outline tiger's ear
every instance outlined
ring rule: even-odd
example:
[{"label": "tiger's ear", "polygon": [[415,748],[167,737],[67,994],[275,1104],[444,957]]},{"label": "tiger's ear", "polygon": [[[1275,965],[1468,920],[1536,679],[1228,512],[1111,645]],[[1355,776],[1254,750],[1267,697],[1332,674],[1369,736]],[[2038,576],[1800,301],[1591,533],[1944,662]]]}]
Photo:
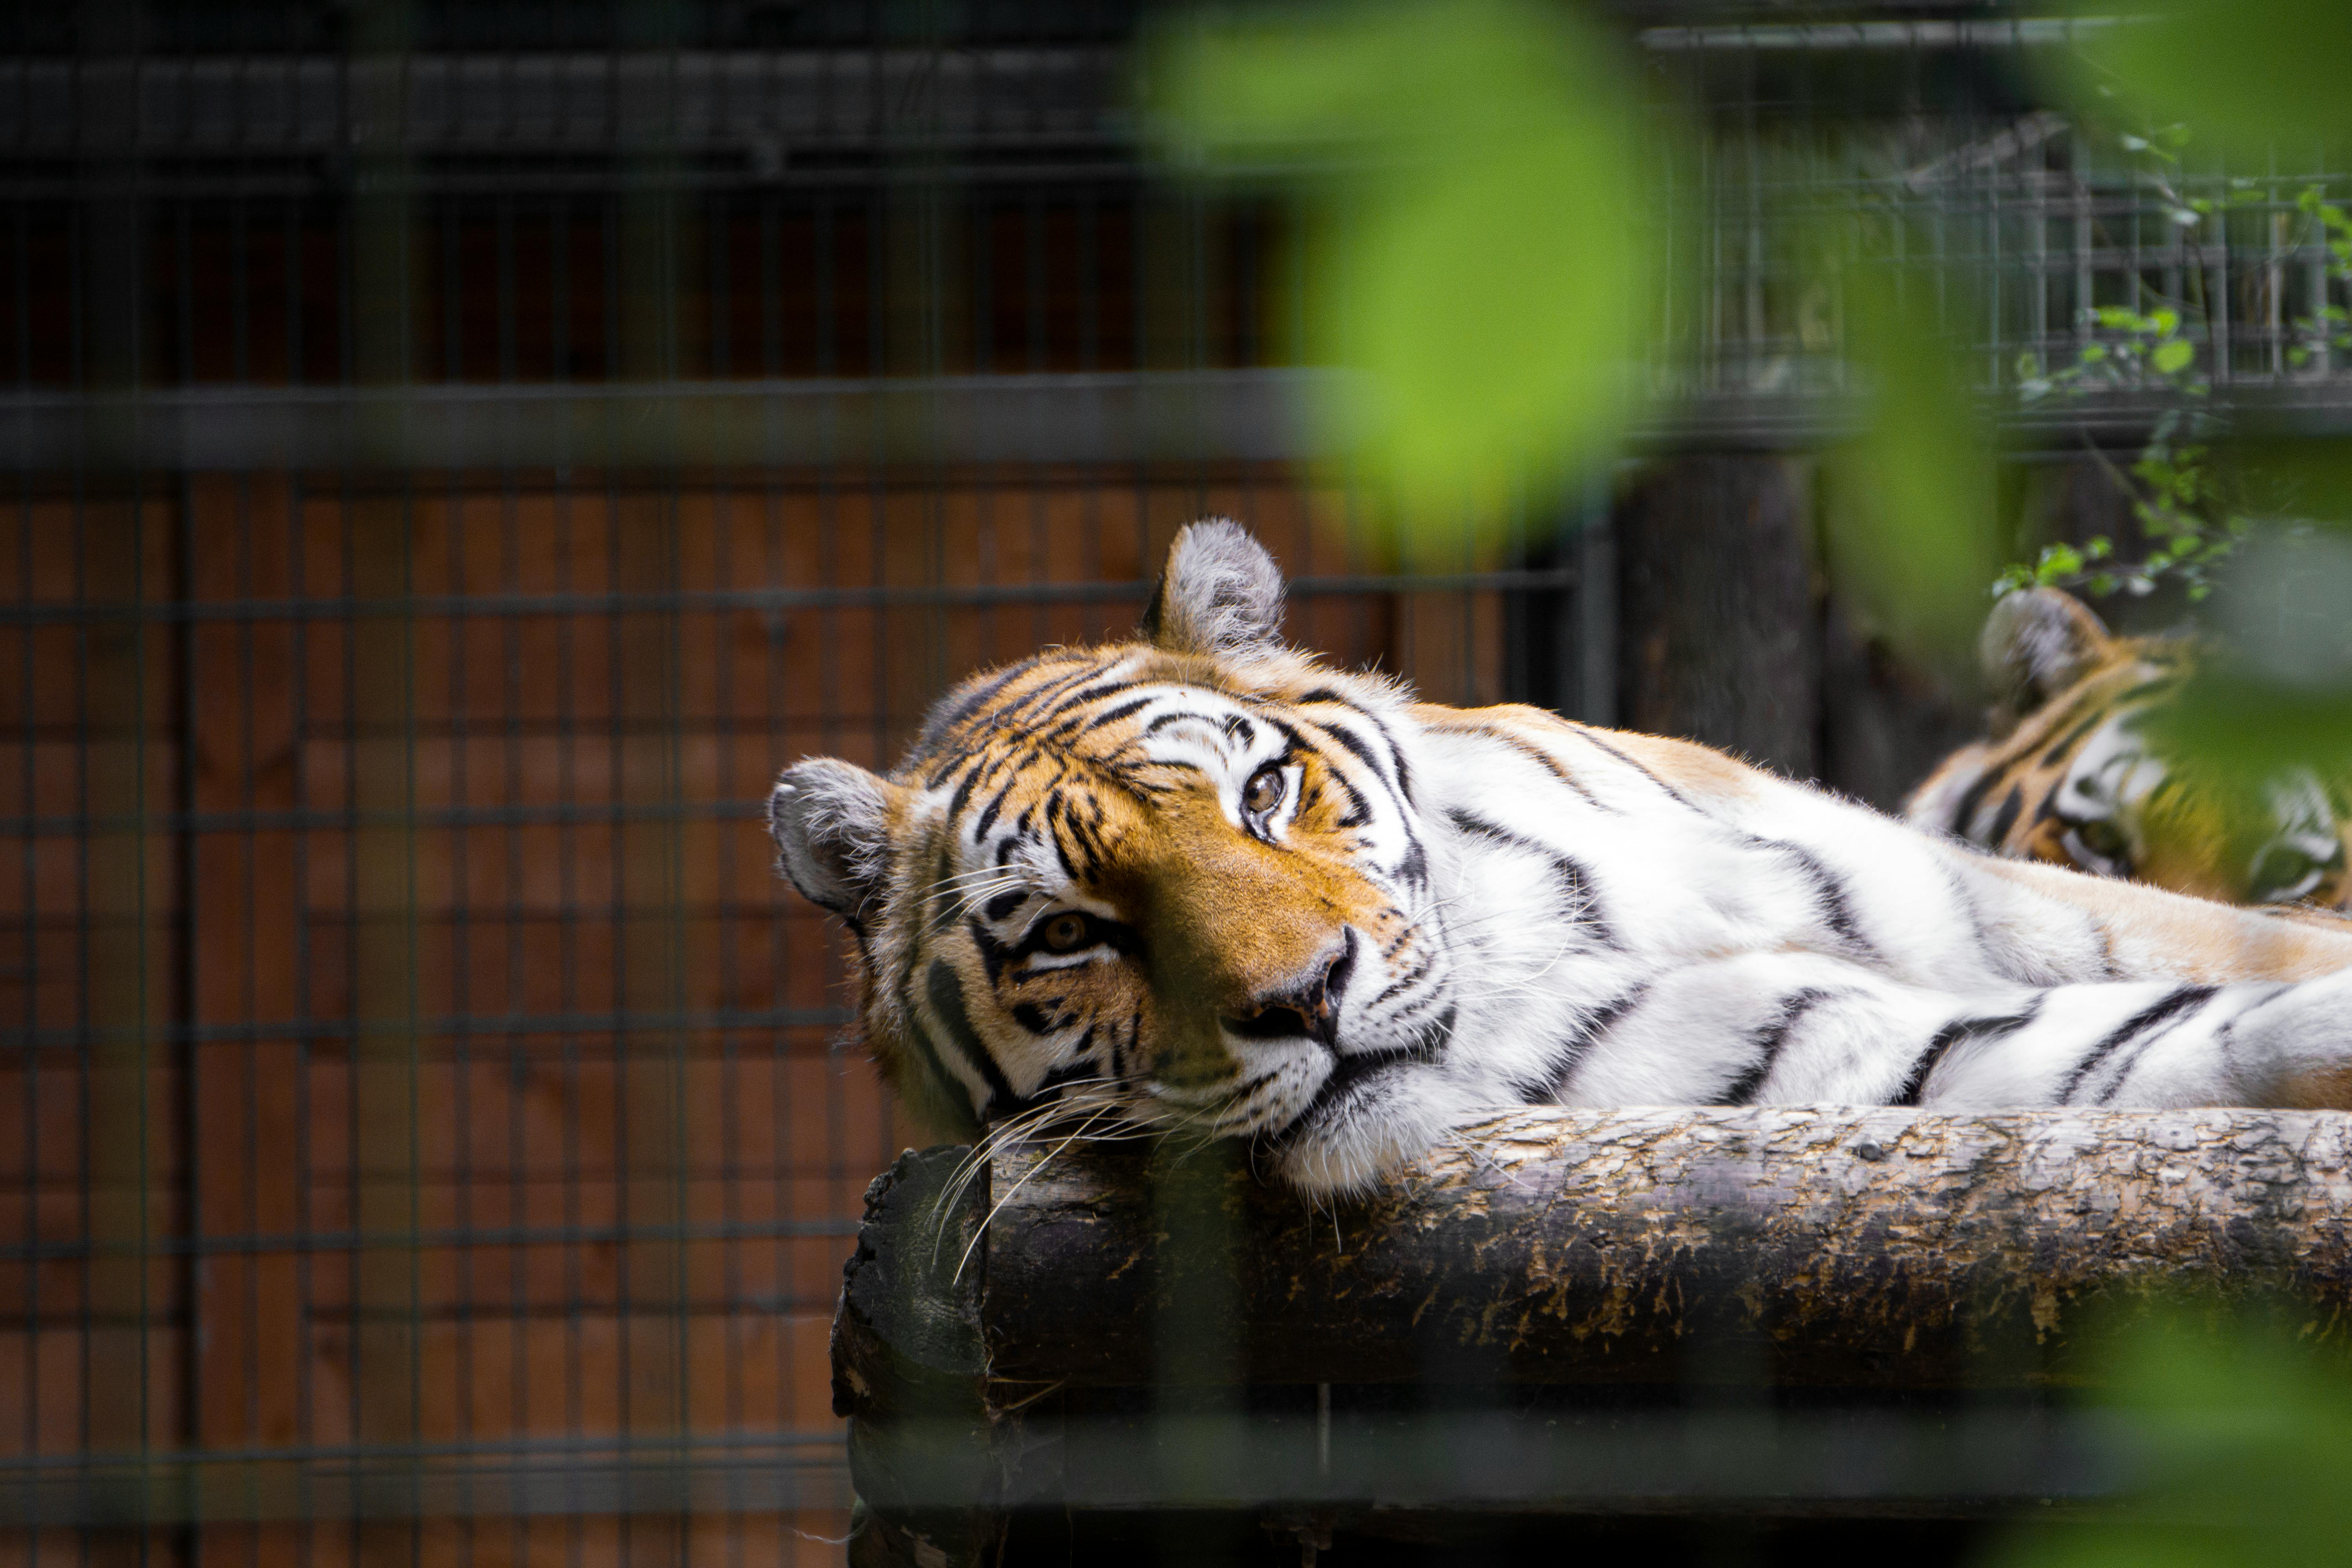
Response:
[{"label": "tiger's ear", "polygon": [[779,849],[778,869],[806,899],[845,918],[859,919],[880,896],[889,873],[891,821],[906,790],[852,763],[831,758],[812,758],[786,771],[772,790],[768,805],[769,826]]},{"label": "tiger's ear", "polygon": [[1223,519],[1211,519],[1192,523],[1179,532],[1141,626],[1146,637],[1161,649],[1210,656],[1248,652],[1278,646],[1285,584],[1270,554],[1242,526]]},{"label": "tiger's ear", "polygon": [[1983,668],[1997,701],[2019,718],[2031,712],[2078,682],[2106,658],[2112,638],[2098,616],[2074,596],[2054,588],[2039,587],[2011,593],[1996,603],[1982,633],[1979,649]]}]

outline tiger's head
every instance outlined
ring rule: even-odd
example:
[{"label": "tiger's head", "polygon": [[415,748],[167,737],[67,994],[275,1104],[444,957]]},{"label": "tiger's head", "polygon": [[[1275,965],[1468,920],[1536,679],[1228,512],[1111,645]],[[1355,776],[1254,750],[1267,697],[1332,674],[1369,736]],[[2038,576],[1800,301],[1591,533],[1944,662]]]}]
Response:
[{"label": "tiger's head", "polygon": [[2343,783],[2298,768],[2251,783],[2237,773],[2161,754],[2149,743],[2149,723],[2193,670],[2200,650],[2189,638],[2117,637],[2085,605],[2060,590],[2039,588],[2009,595],[1994,606],[1979,650],[1995,697],[1990,736],[1948,757],[1906,802],[1906,817],[2015,858],[2039,859],[2238,904],[2343,903],[2352,892],[2346,872],[2348,813]]},{"label": "tiger's head", "polygon": [[1055,650],[969,679],[937,705],[904,761],[886,778],[835,758],[807,759],[784,773],[769,803],[781,871],[803,895],[840,917],[855,939],[861,1027],[887,1078],[920,1118],[967,1139],[992,1126],[1066,1120],[1110,1131],[1185,1131],[1252,1139],[1292,1184],[1321,1190],[1358,1186],[1439,1135],[1444,1117],[1385,1068],[1439,1057],[1452,1029],[1454,965],[1413,814],[1412,780],[1388,721],[1408,699],[1391,681],[1330,670],[1278,640],[1284,584],[1267,553],[1234,523],[1208,521],[1179,535],[1137,641]]}]

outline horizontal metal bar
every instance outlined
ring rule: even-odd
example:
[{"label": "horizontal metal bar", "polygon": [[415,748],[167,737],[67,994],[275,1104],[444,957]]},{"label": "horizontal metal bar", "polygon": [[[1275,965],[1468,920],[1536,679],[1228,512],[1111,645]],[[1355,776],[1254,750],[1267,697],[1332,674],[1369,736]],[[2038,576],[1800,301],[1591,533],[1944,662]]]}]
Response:
[{"label": "horizontal metal bar", "polygon": [[[382,932],[396,927],[448,936],[470,931],[478,938],[490,931],[560,927],[610,930],[620,921],[643,930],[649,922],[766,922],[787,911],[777,907],[778,885],[763,876],[751,879],[741,898],[682,900],[650,893],[631,901],[604,899],[555,905],[520,901],[444,901],[414,910],[399,906],[370,906],[358,909],[322,900],[289,905],[294,915],[311,925],[313,942],[333,942],[352,931]],[[187,912],[184,908],[158,900],[143,911],[86,912],[61,906],[47,912],[37,904],[30,914],[0,915],[0,931],[33,934],[37,942],[77,929],[96,936],[150,936]],[[754,847],[740,862],[766,868],[765,854]],[[0,977],[21,978],[31,971],[0,967]],[[756,941],[763,946],[769,939],[764,927]]]},{"label": "horizontal metal bar", "polygon": [[1664,53],[1694,51],[1832,53],[1897,50],[1923,52],[1937,49],[1997,49],[2066,47],[2113,28],[2119,18],[2086,16],[1977,20],[1885,20],[1842,23],[1727,25],[1647,27],[1637,34],[1637,42],[1646,49]]},{"label": "horizontal metal bar", "polygon": [[[1072,603],[1139,603],[1150,597],[1152,579],[1092,582],[865,585],[624,594],[416,595],[373,598],[313,597],[259,600],[176,600],[14,604],[0,607],[0,625],[51,625],[119,621],[269,623],[384,619],[645,616],[850,608],[1022,606]],[[1304,575],[1286,582],[1291,597],[1478,591],[1549,591],[1575,585],[1572,568],[1449,573]]]},{"label": "horizontal metal bar", "polygon": [[[365,1306],[301,1304],[304,1322],[328,1331],[397,1329],[506,1331],[533,1324],[570,1328],[589,1320],[616,1322],[629,1318],[724,1329],[730,1321],[755,1319],[772,1322],[779,1316],[810,1318],[824,1315],[837,1300],[837,1293],[814,1282],[806,1290],[662,1297],[607,1290],[599,1297],[583,1291],[539,1303],[512,1304],[489,1296],[415,1307],[404,1302]],[[147,1310],[89,1309],[60,1302],[37,1314],[19,1314],[9,1327],[44,1333],[61,1331],[80,1333],[95,1329],[170,1333],[202,1326],[202,1310],[152,1303]]]},{"label": "horizontal metal bar", "polygon": [[[2132,1431],[2097,1415],[2039,1409],[1576,1409],[1544,1404],[1523,1411],[1491,1409],[1376,1414],[1334,1408],[1327,1421],[1299,1411],[1118,1417],[1030,1415],[994,1459],[1003,1467],[1000,1491],[982,1506],[1117,1510],[1311,1505],[1379,1507],[1394,1517],[1417,1510],[1496,1509],[1583,1514],[1727,1513],[1826,1517],[1997,1515],[2025,1505],[2095,1505],[2117,1496],[2134,1475]],[[850,1461],[865,1501],[885,1510],[973,1507],[974,1424],[914,1420],[853,1427]]]},{"label": "horizontal metal bar", "polygon": [[1301,386],[1329,374],[1277,370],[974,376],[893,380],[759,380],[656,384],[416,384],[389,387],[268,387],[240,384],[105,395],[15,393],[0,398],[0,471],[37,472],[95,467],[172,471],[616,468],[761,465],[777,467],[1297,459],[1321,451],[1297,416]]},{"label": "horizontal metal bar", "polygon": [[851,1498],[838,1436],[819,1432],[734,1435],[718,1439],[685,1435],[457,1445],[373,1446],[339,1449],[242,1449],[222,1454],[173,1453],[150,1457],[75,1456],[0,1466],[0,1516],[15,1526],[116,1526],[186,1522],[338,1519],[495,1518],[653,1513],[741,1514],[849,1507]]},{"label": "horizontal metal bar", "polygon": [[[1673,426],[1642,432],[1638,446],[1652,450],[1728,448],[1815,450],[1864,436],[1869,428],[1871,400],[1860,393],[1843,391],[1798,398],[1731,393],[1701,395],[1686,400]],[[2164,393],[2126,391],[2048,398],[2021,407],[2011,395],[1979,396],[1976,405],[1989,428],[2011,456],[2029,456],[2036,448],[2086,440],[2115,446],[2137,445],[2163,415],[2183,411],[2179,398]],[[2305,380],[2238,377],[2197,404],[2196,412],[2225,418],[2236,429],[2273,436],[2340,436],[2352,434],[2352,376]]]},{"label": "horizontal metal bar", "polygon": [[709,161],[689,166],[617,153],[583,167],[576,160],[440,160],[358,170],[301,157],[281,160],[276,166],[247,157],[226,157],[189,166],[150,162],[114,165],[57,163],[11,165],[0,155],[0,202],[60,202],[110,197],[147,201],[327,199],[362,195],[593,198],[638,194],[692,195],[782,191],[805,197],[820,191],[839,201],[888,192],[1010,187],[1026,194],[1043,187],[1059,200],[1133,199],[1143,176],[1124,150],[1020,145],[981,157],[983,149],[955,156],[809,160],[770,173],[755,158]]},{"label": "horizontal metal bar", "polygon": [[[777,176],[801,160],[884,151],[1092,145],[1124,149],[1135,140],[1124,45],[761,50],[659,49],[335,56],[314,54],[16,59],[0,63],[0,158],[88,161],[137,155],[173,160],[355,157],[576,158],[617,151],[690,155],[735,154],[753,172]],[[1999,49],[2063,46],[2114,25],[2110,18],[2030,18],[1646,27],[1634,37],[1654,52]]]},{"label": "horizontal metal bar", "polygon": [[[608,826],[616,824],[764,820],[765,805],[758,800],[688,801],[644,805],[572,802],[553,805],[421,807],[414,811],[304,809],[141,814],[55,814],[29,816],[0,816],[0,838],[75,837],[129,832],[249,835],[256,832],[325,832],[375,828],[433,830],[536,826]],[[509,738],[500,730],[452,728],[445,736],[419,727],[430,737],[489,745]],[[604,744],[626,731],[600,726],[556,735],[585,749]],[[421,731],[403,728],[386,732],[405,739],[417,739]],[[855,728],[857,721],[835,718],[845,728]],[[76,736],[60,736],[68,744]]]},{"label": "horizontal metal bar", "polygon": [[0,1033],[0,1050],[127,1045],[303,1040],[414,1039],[421,1041],[540,1035],[636,1036],[671,1034],[718,1034],[793,1028],[839,1027],[854,1017],[847,1009],[826,1007],[661,1012],[575,1012],[527,1015],[465,1014],[408,1019],[388,1018],[353,1019],[301,1018],[235,1024],[165,1025],[149,1028],[127,1026],[17,1030]]},{"label": "horizontal metal bar", "polygon": [[677,154],[737,152],[755,169],[779,173],[795,159],[864,152],[1129,142],[1124,49],[1086,46],[760,51],[641,50],[475,54],[217,56],[0,60],[0,157],[63,159],[318,156],[408,158],[458,155],[574,157],[611,151]]},{"label": "horizontal metal bar", "polygon": [[202,1449],[109,1450],[0,1457],[0,1482],[26,1475],[78,1471],[131,1471],[287,1462],[365,1466],[426,1461],[478,1461],[483,1459],[622,1457],[637,1453],[686,1454],[837,1449],[844,1436],[839,1427],[801,1429],[613,1433],[426,1442],[380,1442],[235,1446]]},{"label": "horizontal metal bar", "polygon": [[[154,1237],[141,1240],[66,1240],[0,1245],[0,1262],[47,1262],[128,1257],[224,1257],[474,1248],[783,1239],[854,1236],[859,1227],[855,1218],[830,1217],[806,1220],[594,1226],[471,1226],[406,1230],[394,1228],[323,1230],[222,1235]],[[414,1173],[397,1172],[385,1176],[355,1176],[354,1181],[394,1180],[414,1184],[426,1179]],[[572,1172],[565,1181],[583,1180],[581,1173]]]},{"label": "horizontal metal bar", "polygon": [[[840,470],[863,468],[885,483],[941,466],[1216,461],[1287,463],[1340,457],[1307,416],[1308,402],[1342,392],[1342,374],[1308,368],[1066,375],[996,375],[887,381],[777,381],[309,387],[212,386],[101,395],[28,391],[0,395],[0,471],[31,475],[286,471],[318,474],[323,486],[356,475],[396,475],[407,494],[442,483],[584,482],[585,475],[775,468],[769,482],[800,488],[827,472],[836,491],[858,487]],[[0,608],[0,625],[48,624],[128,614],[144,619],[337,619],[382,615],[511,616],[1001,605],[1139,600],[1146,582],[822,584],[684,594],[419,595],[406,598],[200,602],[101,608],[22,603]],[[1835,359],[1747,348],[1710,374],[1726,382],[1770,371],[1790,392],[1710,391],[1664,373],[1629,426],[1628,449],[1651,452],[1718,444],[1780,449],[1819,447],[1856,434],[1868,410]],[[2236,374],[2210,406],[2300,435],[2352,433],[2352,375]],[[2019,405],[2002,391],[1980,397],[1987,422],[2029,443],[2083,432],[2142,432],[2170,405],[2160,395],[2112,394]],[[1304,577],[1291,586],[1296,595],[1564,586],[1567,581],[1514,574]],[[2054,334],[1961,351],[2009,359],[2021,346],[2070,354],[2076,338]]]}]

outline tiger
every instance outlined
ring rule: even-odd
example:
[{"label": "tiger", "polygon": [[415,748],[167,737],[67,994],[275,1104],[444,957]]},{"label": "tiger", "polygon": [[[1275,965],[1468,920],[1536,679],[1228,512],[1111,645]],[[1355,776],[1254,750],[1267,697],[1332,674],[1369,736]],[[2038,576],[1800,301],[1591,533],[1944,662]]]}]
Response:
[{"label": "tiger", "polygon": [[2115,637],[2092,609],[2062,590],[2043,587],[2012,592],[1994,605],[1980,639],[1979,655],[1994,699],[1990,738],[1961,748],[1938,764],[1904,803],[1906,819],[2014,858],[2043,861],[2236,904],[2343,907],[2352,902],[2352,879],[2347,877],[2347,783],[2302,766],[2254,779],[2163,752],[2150,743],[2153,725],[2194,672],[2203,648],[2190,637]]},{"label": "tiger", "polygon": [[1050,1128],[1155,1140],[1235,1141],[1265,1180],[1319,1201],[1372,1193],[1493,1107],[1843,1102],[1964,1110],[2000,1107],[2352,1106],[2352,934],[2053,866],[2004,859],[1691,742],[1602,729],[1518,704],[1468,710],[1424,702],[1391,676],[1339,670],[1281,640],[1285,582],[1266,550],[1229,520],[1203,520],[1176,537],[1135,639],[1046,650],[964,680],[939,702],[887,775],[825,756],[784,770],[767,803],[780,874],[845,928],[857,1033],[917,1120],[966,1142]]}]

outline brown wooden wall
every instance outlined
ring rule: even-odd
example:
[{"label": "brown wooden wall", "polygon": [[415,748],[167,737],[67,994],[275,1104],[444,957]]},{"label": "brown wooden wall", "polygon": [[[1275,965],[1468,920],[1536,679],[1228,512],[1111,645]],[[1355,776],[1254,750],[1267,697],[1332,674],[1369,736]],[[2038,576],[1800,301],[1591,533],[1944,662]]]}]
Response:
[{"label": "brown wooden wall", "polygon": [[[815,751],[885,766],[946,683],[988,662],[1131,626],[1156,560],[1181,522],[1210,510],[1243,516],[1299,574],[1364,573],[1342,501],[1277,470],[944,475],[420,476],[376,486],[324,476],[194,476],[110,496],[26,487],[0,520],[0,606],[9,613],[0,701],[17,747],[0,773],[0,1561],[298,1564],[386,1562],[727,1563],[834,1559],[847,1521],[825,1375],[824,1331],[865,1184],[904,1143],[920,1142],[839,1037],[841,990],[833,933],[772,879],[759,805],[779,768]],[[1301,597],[1290,631],[1342,659],[1404,671],[1441,700],[1499,700],[1505,615],[1495,593],[1376,593]],[[73,1486],[111,1484],[142,1454],[170,1495],[152,1530],[76,1529],[106,1513]]]}]

